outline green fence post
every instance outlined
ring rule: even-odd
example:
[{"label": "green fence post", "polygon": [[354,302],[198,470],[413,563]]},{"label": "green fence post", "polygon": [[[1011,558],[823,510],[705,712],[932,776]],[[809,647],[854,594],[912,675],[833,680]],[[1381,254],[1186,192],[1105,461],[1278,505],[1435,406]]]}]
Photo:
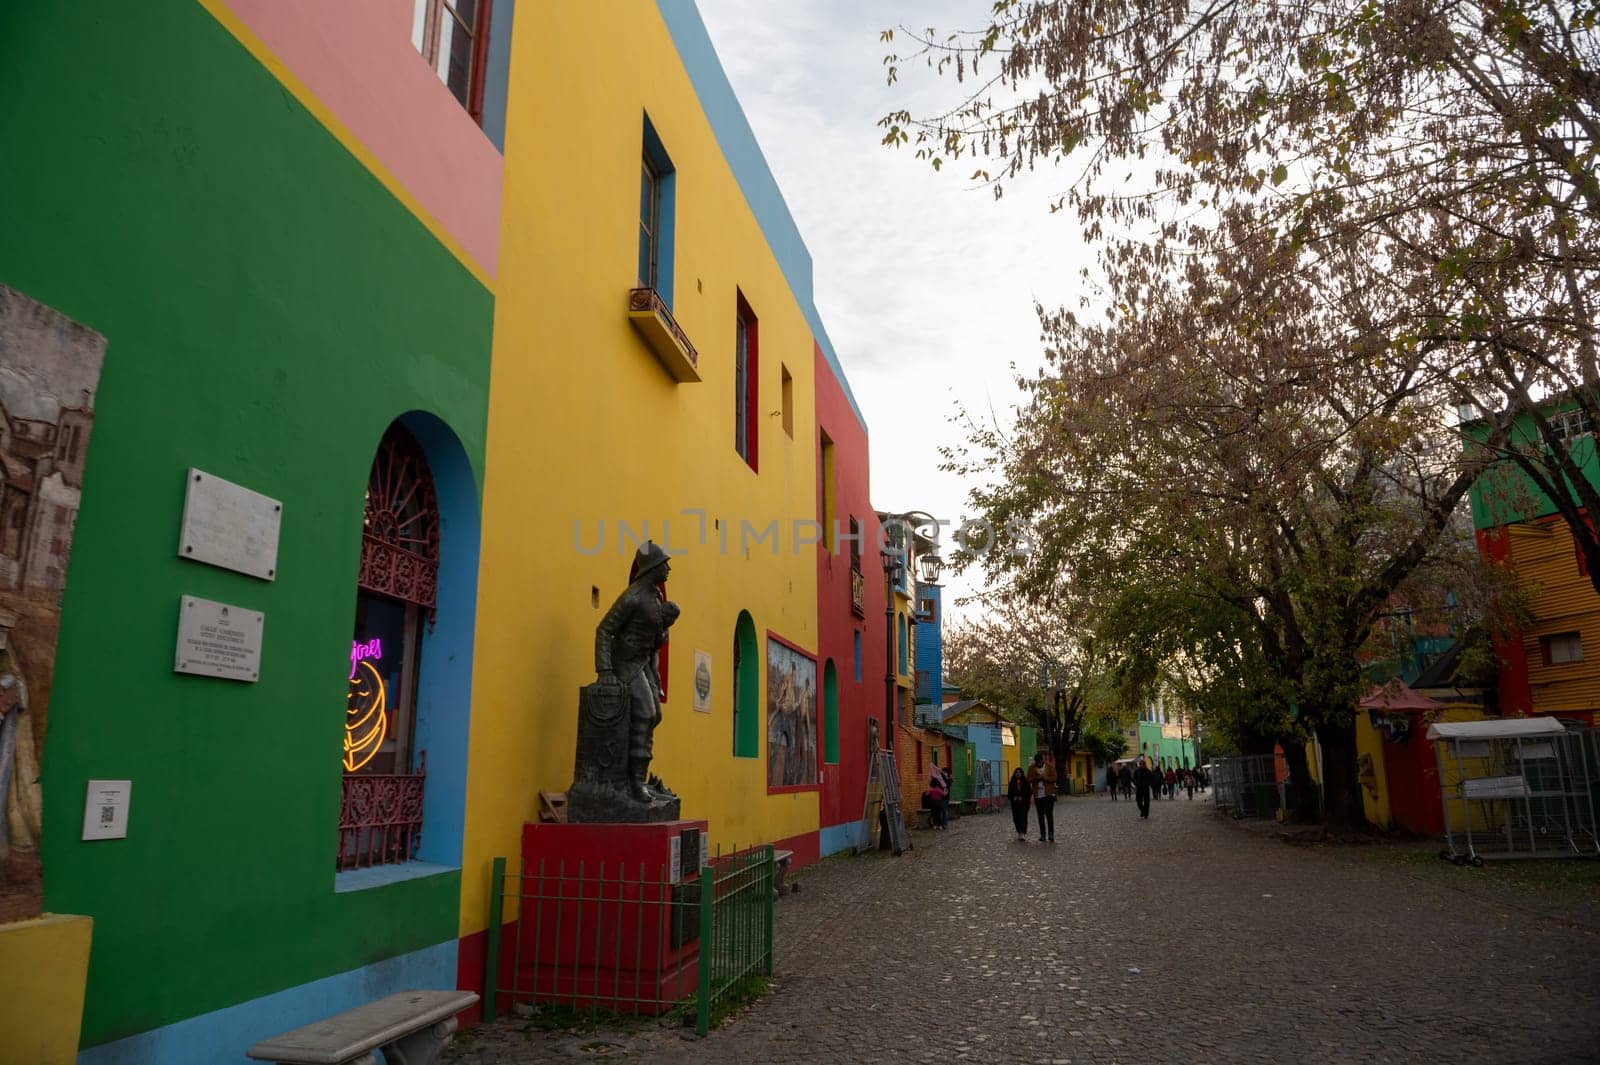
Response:
[{"label": "green fence post", "polygon": [[764,912],[763,948],[764,952],[763,967],[764,975],[771,977],[773,970],[774,936],[774,879],[775,873],[774,858],[775,848],[769,843],[765,849],[765,875],[762,895]]},{"label": "green fence post", "polygon": [[483,1023],[493,1023],[497,1016],[497,986],[503,907],[503,893],[506,859],[497,856],[493,861],[488,933],[485,957],[485,991],[482,1014]]},{"label": "green fence post", "polygon": [[713,912],[715,888],[715,879],[712,867],[703,866],[700,875],[700,923],[696,1025],[697,1035],[704,1036],[708,1033],[715,949],[710,945],[713,932]]}]

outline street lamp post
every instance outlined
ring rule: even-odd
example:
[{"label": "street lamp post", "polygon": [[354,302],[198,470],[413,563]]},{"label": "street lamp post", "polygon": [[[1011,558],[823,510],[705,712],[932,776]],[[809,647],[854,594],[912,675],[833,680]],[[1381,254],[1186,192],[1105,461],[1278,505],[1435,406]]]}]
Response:
[{"label": "street lamp post", "polygon": [[899,582],[901,562],[899,553],[885,549],[879,551],[885,578],[886,657],[884,729],[885,749],[894,750],[894,733],[896,718],[895,695],[896,689],[895,626],[893,588]]}]

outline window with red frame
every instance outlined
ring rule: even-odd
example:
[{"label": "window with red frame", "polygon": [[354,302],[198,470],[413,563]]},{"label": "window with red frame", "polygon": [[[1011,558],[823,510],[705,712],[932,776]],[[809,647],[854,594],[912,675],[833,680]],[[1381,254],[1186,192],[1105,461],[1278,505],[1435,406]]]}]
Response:
[{"label": "window with red frame", "polygon": [[492,0],[415,0],[413,43],[429,65],[476,122],[482,124],[484,77],[488,39],[488,30]]},{"label": "window with red frame", "polygon": [[753,471],[758,471],[758,368],[758,321],[741,293],[736,293],[735,398],[735,449]]}]

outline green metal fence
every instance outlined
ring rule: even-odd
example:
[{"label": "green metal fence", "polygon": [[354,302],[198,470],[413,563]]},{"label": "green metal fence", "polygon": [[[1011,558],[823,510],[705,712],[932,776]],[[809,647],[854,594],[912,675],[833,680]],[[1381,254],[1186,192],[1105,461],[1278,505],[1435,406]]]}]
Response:
[{"label": "green metal fence", "polygon": [[[673,884],[664,868],[651,877],[642,866],[630,869],[604,863],[529,867],[508,873],[506,858],[495,858],[485,957],[484,1022],[494,1021],[505,1002],[555,1004],[586,1012],[656,1016],[693,1011],[697,1032],[706,1033],[714,1004],[739,991],[749,977],[772,974],[775,854],[771,845],[714,857],[705,868]],[[504,943],[509,913],[510,943]]]},{"label": "green metal fence", "polygon": [[704,1035],[708,1029],[711,1005],[737,990],[750,977],[771,975],[773,964],[774,875],[775,871],[774,847],[767,845],[715,861],[701,872],[700,943],[696,1022],[697,1033]]}]

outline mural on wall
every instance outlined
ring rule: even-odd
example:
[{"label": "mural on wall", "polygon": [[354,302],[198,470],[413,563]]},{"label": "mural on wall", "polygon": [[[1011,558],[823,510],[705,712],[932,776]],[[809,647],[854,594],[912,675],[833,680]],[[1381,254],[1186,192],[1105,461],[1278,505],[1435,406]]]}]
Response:
[{"label": "mural on wall", "polygon": [[41,822],[40,774],[59,624],[59,610],[82,486],[82,477],[93,420],[93,399],[107,342],[101,336],[0,283],[0,805],[0,922],[37,916],[42,898],[38,847]]},{"label": "mural on wall", "polygon": [[809,787],[817,785],[817,667],[814,659],[775,638],[768,637],[767,709],[768,713],[768,788]]}]

